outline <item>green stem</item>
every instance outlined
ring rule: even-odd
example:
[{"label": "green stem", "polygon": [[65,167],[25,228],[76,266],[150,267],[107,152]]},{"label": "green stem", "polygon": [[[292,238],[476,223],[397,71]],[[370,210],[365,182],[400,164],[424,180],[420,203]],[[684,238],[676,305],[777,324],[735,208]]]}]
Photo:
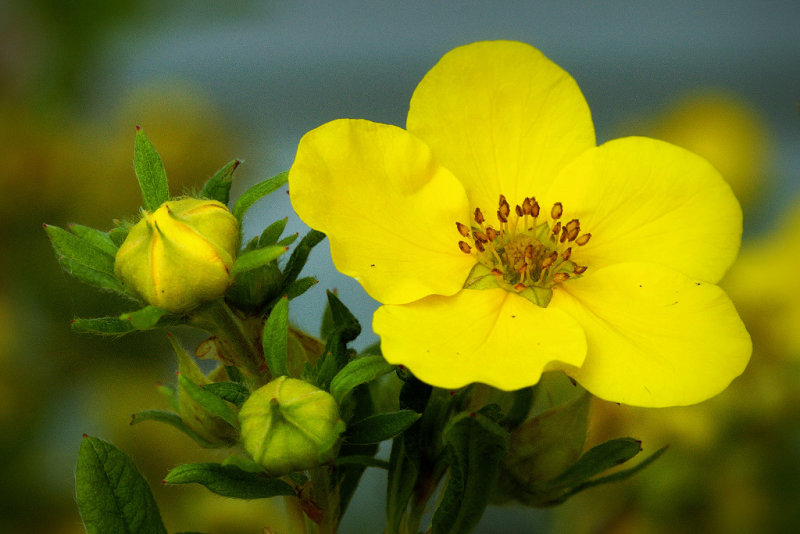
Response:
[{"label": "green stem", "polygon": [[232,364],[238,368],[245,371],[254,377],[259,377],[265,373],[262,367],[263,357],[254,344],[241,320],[222,299],[218,299],[195,311],[191,316],[190,324],[211,333],[231,349],[228,354],[226,350],[225,357],[230,358]]}]

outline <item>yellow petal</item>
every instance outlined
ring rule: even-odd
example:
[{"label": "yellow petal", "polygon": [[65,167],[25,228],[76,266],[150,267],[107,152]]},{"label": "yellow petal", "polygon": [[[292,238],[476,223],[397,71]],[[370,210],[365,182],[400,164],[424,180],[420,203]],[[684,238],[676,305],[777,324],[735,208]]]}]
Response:
[{"label": "yellow petal", "polygon": [[469,221],[469,206],[462,186],[449,171],[437,164],[427,146],[409,133],[397,127],[360,120],[336,120],[309,132],[300,141],[296,158],[289,175],[289,190],[294,209],[306,224],[327,234],[334,264],[339,271],[358,280],[371,297],[384,303],[407,303],[431,294],[450,295],[460,290],[475,261],[459,249],[458,242],[463,238],[457,230],[456,221]]},{"label": "yellow petal", "polygon": [[613,263],[631,262],[652,262],[672,268],[692,277],[711,282],[718,281],[733,261],[739,248],[742,228],[741,209],[729,186],[706,160],[677,146],[644,137],[630,137],[612,141],[584,153],[562,172],[545,197],[547,203],[562,202],[564,209],[563,219],[579,218],[583,232],[591,232],[591,239],[585,247],[573,247],[573,260],[594,270]]},{"label": "yellow petal", "polygon": [[431,147],[439,162],[452,171],[463,184],[473,205],[481,207],[487,216],[492,217],[501,193],[512,203],[521,203],[524,197],[544,192],[559,170],[586,149],[595,146],[594,130],[589,109],[579,88],[571,76],[530,45],[517,42],[493,41],[475,43],[457,48],[446,54],[427,74],[417,87],[411,101],[407,122],[408,130],[422,139]]},{"label": "yellow petal", "polygon": [[702,401],[719,393],[744,370],[752,350],[750,337],[729,298],[718,286],[689,278],[673,270],[653,264],[627,263],[610,266],[582,278],[564,283],[554,294],[550,306],[564,310],[582,326],[586,334],[588,349],[586,360],[580,369],[566,371],[595,395],[607,400],[638,406],[656,407],[686,405]]},{"label": "yellow petal", "polygon": [[538,307],[525,299],[501,289],[465,290],[451,297],[431,296],[411,304],[382,306],[373,315],[373,329],[380,336],[383,355],[390,363],[406,365],[420,380],[439,387],[455,389],[476,381],[505,390],[514,390],[537,383],[543,370],[561,368],[562,364],[578,367],[583,362],[586,346],[584,335],[577,323],[559,309]]}]

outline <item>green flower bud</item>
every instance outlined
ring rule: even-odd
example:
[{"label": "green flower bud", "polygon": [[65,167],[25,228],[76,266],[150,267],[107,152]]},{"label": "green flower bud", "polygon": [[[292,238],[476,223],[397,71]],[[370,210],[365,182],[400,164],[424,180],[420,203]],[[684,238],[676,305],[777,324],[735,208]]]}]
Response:
[{"label": "green flower bud", "polygon": [[165,202],[152,213],[144,212],[144,216],[131,230],[117,253],[114,267],[116,276],[133,289],[148,303],[174,313],[186,312],[203,302],[214,300],[222,296],[230,284],[229,272],[233,264],[239,237],[239,223],[224,204],[216,201],[189,198]]},{"label": "green flower bud", "polygon": [[272,476],[279,476],[301,470],[312,468],[334,459],[337,453],[340,435],[345,429],[336,401],[330,394],[304,381],[282,376],[256,390],[241,407],[239,414],[241,436],[245,450]]}]

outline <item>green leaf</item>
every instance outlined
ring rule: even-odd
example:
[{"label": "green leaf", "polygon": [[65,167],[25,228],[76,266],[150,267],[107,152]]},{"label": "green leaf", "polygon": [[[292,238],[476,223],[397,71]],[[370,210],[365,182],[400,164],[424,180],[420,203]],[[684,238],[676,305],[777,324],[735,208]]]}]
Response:
[{"label": "green leaf", "polygon": [[288,221],[288,217],[287,217],[271,223],[262,233],[258,241],[258,247],[264,247],[276,245]]},{"label": "green leaf", "polygon": [[216,172],[204,185],[200,192],[199,196],[205,198],[218,201],[224,204],[228,204],[233,175],[235,171],[242,162],[239,160],[232,160]]},{"label": "green leaf", "polygon": [[129,231],[128,227],[119,226],[111,229],[108,233],[109,237],[115,245],[116,247],[120,247],[124,242],[128,235]]},{"label": "green leaf", "polygon": [[286,288],[286,296],[291,300],[298,297],[317,284],[318,280],[314,277],[303,277],[294,282]]},{"label": "green leaf", "polygon": [[375,467],[388,470],[389,466],[389,462],[367,455],[351,455],[349,456],[341,456],[336,459],[335,464],[337,466],[352,465],[358,465],[366,467]]},{"label": "green leaf", "polygon": [[288,171],[285,171],[273,177],[260,182],[256,184],[244,192],[237,200],[234,205],[232,212],[235,217],[241,221],[247,210],[256,202],[263,197],[274,191],[283,185],[288,181]]},{"label": "green leaf", "polygon": [[50,225],[44,225],[45,230],[56,253],[57,259],[62,268],[70,274],[87,283],[103,289],[108,289],[125,295],[125,286],[114,276],[114,256],[99,248],[87,240],[56,226]]},{"label": "green leaf", "polygon": [[444,439],[447,445],[450,469],[449,479],[442,499],[433,516],[432,525],[432,534],[457,533],[470,532],[478,523],[488,503],[490,492],[499,473],[499,465],[507,449],[509,434],[496,423],[480,414],[471,415],[464,413],[451,420],[444,432]]},{"label": "green leaf", "polygon": [[169,315],[169,312],[160,308],[150,305],[137,311],[125,313],[120,316],[120,320],[129,322],[135,330],[146,330],[154,328],[164,316]]},{"label": "green leaf", "polygon": [[266,321],[262,334],[262,346],[267,366],[274,377],[288,375],[288,329],[289,301],[287,297],[283,297],[275,304]]},{"label": "green leaf", "polygon": [[570,467],[564,473],[547,482],[550,487],[568,487],[580,484],[600,473],[625,462],[641,452],[641,442],[632,438],[617,438],[605,442],[592,448],[585,453]]},{"label": "green leaf", "polygon": [[297,279],[306,263],[311,250],[325,238],[325,234],[315,230],[310,230],[293,250],[284,270],[284,289]]},{"label": "green leaf", "polygon": [[121,335],[135,330],[132,324],[128,321],[123,320],[118,317],[102,317],[98,318],[77,318],[72,321],[71,326],[74,331],[80,333],[87,333],[99,335]]},{"label": "green leaf", "polygon": [[169,199],[169,188],[165,169],[161,158],[141,128],[137,127],[135,140],[134,161],[134,169],[141,189],[144,209],[152,212]]},{"label": "green leaf", "polygon": [[68,226],[70,231],[82,239],[109,255],[115,257],[118,250],[118,246],[114,242],[108,233],[83,225],[72,223]]},{"label": "green leaf", "polygon": [[132,415],[130,424],[133,425],[146,421],[155,421],[164,423],[170,425],[179,430],[191,438],[199,445],[204,448],[214,448],[215,446],[200,436],[189,427],[185,423],[179,415],[171,412],[159,410],[146,410]]},{"label": "green leaf", "polygon": [[361,384],[369,382],[394,370],[395,366],[390,364],[381,356],[366,356],[350,361],[342,370],[337,373],[331,381],[330,386],[330,393],[336,400],[340,404],[345,397],[352,389]]},{"label": "green leaf", "polygon": [[270,246],[245,252],[237,258],[231,270],[231,276],[235,276],[240,273],[251,271],[261,267],[275,260],[288,250],[288,247],[278,246]]},{"label": "green leaf", "polygon": [[239,407],[246,401],[250,394],[250,391],[243,385],[237,382],[218,382],[214,383],[206,384],[203,388],[211,392],[222,399],[231,403]]},{"label": "green leaf", "polygon": [[182,374],[178,377],[180,385],[192,399],[214,416],[218,417],[226,422],[235,428],[239,428],[239,423],[236,411],[224,400],[211,391],[199,386]]},{"label": "green leaf", "polygon": [[[421,448],[422,434],[421,430],[427,414],[423,413],[422,419],[414,424],[407,430],[393,440],[389,462],[386,501],[386,533],[397,533],[409,501],[414,491],[420,472],[422,460],[422,452]],[[427,412],[426,408],[430,399],[433,388],[411,376],[409,380],[404,383],[400,391],[398,402],[401,409],[410,409],[416,412]]]},{"label": "green leaf", "polygon": [[297,238],[299,234],[298,233],[294,233],[294,234],[289,235],[281,239],[277,242],[277,245],[284,246],[288,246],[292,244]]},{"label": "green leaf", "polygon": [[198,463],[181,465],[171,470],[163,481],[168,484],[178,484],[197,483],[203,485],[213,492],[222,496],[243,499],[250,499],[267,498],[277,496],[294,496],[295,492],[291,486],[281,479],[269,478],[262,474],[245,471],[234,465],[224,465],[216,463]]},{"label": "green leaf", "polygon": [[[625,480],[639,471],[660,457],[669,448],[665,446],[655,452],[635,466],[627,469],[618,471],[609,475],[592,479],[587,481],[572,488],[560,497],[545,504],[552,505],[560,504],[565,501],[570,497],[586,489],[603,484]],[[632,439],[630,438],[621,438],[624,439]]]},{"label": "green leaf", "polygon": [[84,436],[79,452],[76,473],[76,494],[78,506],[87,534],[123,533],[128,534],[167,534],[158,509],[147,482],[139,472],[130,457],[109,443],[94,437]]},{"label": "green leaf", "polygon": [[365,444],[378,443],[395,437],[404,431],[417,421],[422,415],[412,410],[400,410],[398,411],[377,414],[357,422],[349,426],[344,437],[346,441],[356,444]]}]

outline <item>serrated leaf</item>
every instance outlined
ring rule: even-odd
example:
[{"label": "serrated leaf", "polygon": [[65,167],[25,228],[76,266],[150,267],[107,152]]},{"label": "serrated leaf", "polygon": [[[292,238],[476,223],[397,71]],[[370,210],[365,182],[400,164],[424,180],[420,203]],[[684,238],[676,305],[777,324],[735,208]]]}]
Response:
[{"label": "serrated leaf", "polygon": [[361,384],[369,382],[394,370],[395,366],[390,364],[381,356],[366,356],[350,361],[346,366],[335,375],[330,384],[330,393],[336,400],[340,404],[345,397],[352,389]]},{"label": "serrated leaf", "polygon": [[199,196],[205,198],[218,201],[227,205],[229,201],[233,175],[235,171],[242,162],[239,160],[232,160],[216,172],[204,185],[200,192]]},{"label": "serrated leaf", "polygon": [[274,191],[283,185],[288,181],[288,171],[285,171],[273,177],[260,182],[256,184],[244,192],[237,200],[234,205],[232,212],[234,216],[241,221],[244,215],[253,204],[263,197]]},{"label": "serrated leaf", "polygon": [[361,420],[349,426],[344,437],[349,443],[358,444],[367,444],[378,443],[395,437],[404,431],[417,421],[422,415],[412,410],[400,410],[398,411],[377,414]]},{"label": "serrated leaf", "polygon": [[203,388],[224,400],[230,402],[240,408],[250,395],[250,391],[243,385],[237,382],[216,382],[204,385]]},{"label": "serrated leaf", "polygon": [[76,472],[76,494],[78,506],[87,534],[125,533],[130,534],[167,534],[158,509],[147,482],[139,472],[130,457],[109,443],[94,437],[85,436],[80,447]]},{"label": "serrated leaf", "polygon": [[178,484],[197,483],[203,485],[213,492],[222,496],[243,499],[250,499],[267,498],[277,496],[294,496],[295,492],[290,485],[281,479],[269,478],[262,474],[247,472],[234,465],[224,465],[216,463],[182,464],[169,472],[164,481],[168,484]]},{"label": "serrated leaf", "polygon": [[141,189],[144,209],[152,212],[169,199],[169,188],[165,169],[160,156],[141,128],[137,127],[134,154],[134,170]]},{"label": "serrated leaf", "polygon": [[114,276],[114,256],[97,247],[87,240],[56,226],[46,224],[44,227],[56,254],[58,262],[66,272],[85,282],[98,287],[115,291],[121,294],[125,294],[125,286]]},{"label": "serrated leaf", "polygon": [[262,346],[267,366],[274,377],[288,375],[288,328],[289,302],[288,298],[284,297],[279,299],[271,311],[266,321],[262,334]]},{"label": "serrated leaf", "polygon": [[74,331],[80,333],[87,333],[99,335],[121,335],[135,330],[133,326],[129,321],[125,321],[117,317],[102,317],[98,318],[77,318],[72,321],[71,326]]},{"label": "serrated leaf", "polygon": [[445,428],[444,435],[449,459],[450,473],[443,497],[433,516],[432,525],[432,534],[458,533],[471,532],[482,516],[490,496],[488,489],[493,486],[499,472],[499,465],[507,449],[509,434],[497,424],[480,414],[463,414],[454,418]]},{"label": "serrated leaf", "polygon": [[292,252],[284,270],[284,287],[287,287],[297,279],[307,261],[311,250],[325,238],[325,234],[316,230],[312,229],[304,236]]},{"label": "serrated leaf", "polygon": [[238,429],[239,425],[237,413],[226,401],[216,395],[211,391],[199,386],[182,374],[178,377],[180,385],[192,399],[214,416],[218,417],[233,427]]},{"label": "serrated leaf", "polygon": [[203,448],[214,448],[215,446],[200,436],[189,427],[178,414],[161,410],[145,410],[132,415],[130,424],[133,425],[146,421],[154,421],[164,423],[174,427],[188,436]]},{"label": "serrated leaf", "polygon": [[73,223],[68,226],[70,231],[82,239],[111,256],[115,257],[118,250],[118,247],[108,233],[83,225]]},{"label": "serrated leaf", "polygon": [[275,260],[289,249],[282,246],[270,246],[245,252],[237,258],[231,270],[231,277],[241,273],[248,272],[261,267]]},{"label": "serrated leaf", "polygon": [[262,233],[258,241],[258,247],[264,247],[276,245],[288,221],[288,217],[278,220],[269,225]]}]

